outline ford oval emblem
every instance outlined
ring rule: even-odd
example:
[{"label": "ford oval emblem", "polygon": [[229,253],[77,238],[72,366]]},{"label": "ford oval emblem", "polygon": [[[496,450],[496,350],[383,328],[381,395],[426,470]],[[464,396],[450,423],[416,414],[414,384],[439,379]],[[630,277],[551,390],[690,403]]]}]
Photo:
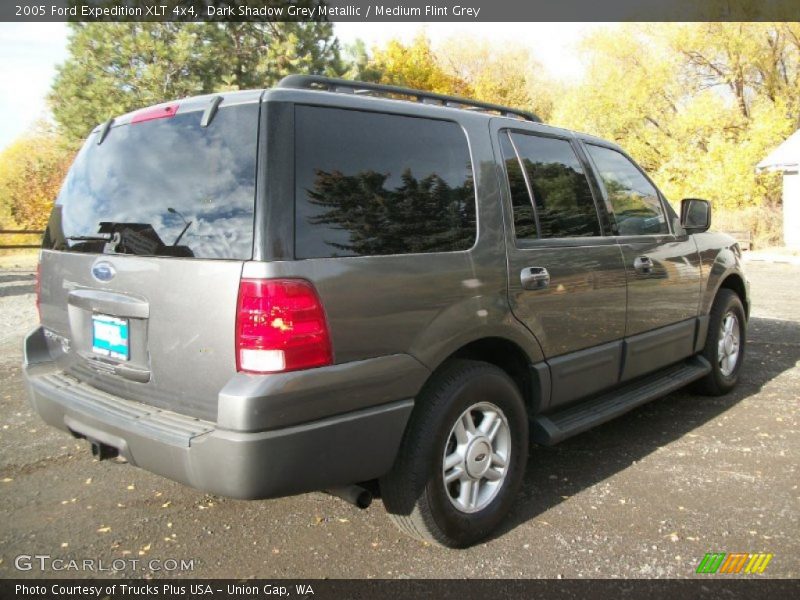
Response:
[{"label": "ford oval emblem", "polygon": [[115,268],[109,262],[101,261],[92,266],[92,274],[95,279],[102,282],[108,282],[115,276],[116,272]]}]

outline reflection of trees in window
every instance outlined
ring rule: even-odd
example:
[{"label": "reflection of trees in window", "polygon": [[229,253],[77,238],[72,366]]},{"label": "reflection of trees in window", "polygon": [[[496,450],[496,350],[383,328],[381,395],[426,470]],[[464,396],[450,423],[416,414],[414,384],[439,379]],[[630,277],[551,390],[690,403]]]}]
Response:
[{"label": "reflection of trees in window", "polygon": [[325,225],[345,231],[350,235],[347,243],[324,240],[328,246],[341,250],[343,254],[376,255],[467,250],[473,245],[476,233],[475,200],[473,181],[470,173],[462,186],[452,187],[435,172],[421,179],[414,178],[409,168],[401,174],[401,184],[394,189],[385,189],[386,182],[390,175],[369,170],[353,175],[346,175],[337,170],[330,172],[315,170],[314,188],[307,191],[310,203],[323,209],[321,213],[308,218],[311,225]]},{"label": "reflection of trees in window", "polygon": [[620,234],[628,235],[643,234],[652,234],[666,231],[666,222],[661,217],[661,208],[658,198],[654,195],[645,194],[624,183],[618,179],[601,176],[609,197]]},{"label": "reflection of trees in window", "polygon": [[514,157],[506,160],[506,168],[509,181],[513,210],[515,230],[516,237],[520,239],[535,239],[537,236],[537,228],[533,208],[524,178],[523,172],[515,155]]},{"label": "reflection of trees in window", "polygon": [[586,178],[582,172],[560,162],[534,162],[528,159],[524,159],[525,168],[529,176],[535,199],[542,237],[600,236],[600,227],[593,199]]}]

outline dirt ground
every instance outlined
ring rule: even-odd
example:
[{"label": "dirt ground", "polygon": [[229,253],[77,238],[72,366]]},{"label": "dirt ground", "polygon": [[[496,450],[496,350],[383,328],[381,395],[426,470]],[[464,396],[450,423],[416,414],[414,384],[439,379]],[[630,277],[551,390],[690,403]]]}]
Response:
[{"label": "dirt ground", "polygon": [[[124,565],[119,572],[103,571],[104,576],[355,578],[695,577],[695,569],[706,552],[769,552],[775,555],[762,577],[800,578],[800,476],[800,296],[797,292],[800,266],[751,262],[748,268],[754,301],[745,366],[739,388],[725,398],[705,398],[681,391],[634,411],[613,422],[551,448],[533,447],[523,490],[504,528],[492,540],[467,550],[455,551],[429,546],[404,537],[389,522],[379,501],[365,512],[321,493],[268,501],[238,501],[212,497],[127,465],[92,460],[87,444],[44,425],[28,407],[20,371],[22,337],[35,323],[32,272],[17,267],[0,270],[0,577],[91,576],[92,572],[41,570],[36,562],[26,572],[15,569],[18,555],[48,555],[53,559],[92,559],[96,569]],[[172,561],[194,561],[183,570],[172,570]]]}]

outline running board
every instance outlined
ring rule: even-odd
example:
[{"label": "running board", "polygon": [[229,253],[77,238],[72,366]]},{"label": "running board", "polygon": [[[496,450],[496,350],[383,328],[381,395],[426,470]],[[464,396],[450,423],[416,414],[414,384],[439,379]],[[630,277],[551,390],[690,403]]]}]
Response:
[{"label": "running board", "polygon": [[611,420],[641,405],[670,393],[708,374],[711,370],[710,364],[702,356],[695,356],[687,360],[613,390],[591,400],[585,401],[551,414],[537,416],[532,421],[532,437],[535,442],[549,446]]}]

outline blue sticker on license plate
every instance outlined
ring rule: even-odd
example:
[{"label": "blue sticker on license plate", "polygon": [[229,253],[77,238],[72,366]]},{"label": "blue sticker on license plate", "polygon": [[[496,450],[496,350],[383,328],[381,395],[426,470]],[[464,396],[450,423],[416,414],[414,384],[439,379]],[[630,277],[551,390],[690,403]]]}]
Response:
[{"label": "blue sticker on license plate", "polygon": [[120,360],[129,360],[129,327],[128,320],[104,315],[92,315],[92,351],[97,354]]}]

